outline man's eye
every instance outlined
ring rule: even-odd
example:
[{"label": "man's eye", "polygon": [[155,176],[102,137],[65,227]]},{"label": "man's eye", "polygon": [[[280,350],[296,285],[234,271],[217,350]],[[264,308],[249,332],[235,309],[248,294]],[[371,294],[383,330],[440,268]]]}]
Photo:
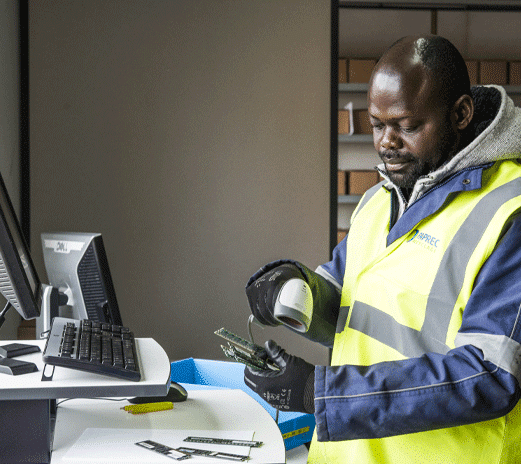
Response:
[{"label": "man's eye", "polygon": [[373,123],[372,126],[374,130],[381,130],[383,128],[383,124],[379,123]]},{"label": "man's eye", "polygon": [[406,133],[414,133],[418,128],[418,126],[405,126],[407,127],[402,127],[401,130]]}]

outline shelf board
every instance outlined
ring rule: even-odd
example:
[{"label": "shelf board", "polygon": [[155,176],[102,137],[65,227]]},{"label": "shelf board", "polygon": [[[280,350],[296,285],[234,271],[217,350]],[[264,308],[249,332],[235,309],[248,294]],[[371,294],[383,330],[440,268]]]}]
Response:
[{"label": "shelf board", "polygon": [[339,84],[339,92],[364,93],[368,92],[368,83],[342,83],[344,84]]},{"label": "shelf board", "polygon": [[357,204],[360,200],[362,197],[362,195],[339,195],[338,198],[338,203],[341,204]]},{"label": "shelf board", "polygon": [[[338,85],[338,89],[340,93],[366,93],[368,90],[368,83],[345,83]],[[521,94],[521,85],[503,85],[503,86],[507,93],[513,95],[517,95]]]}]

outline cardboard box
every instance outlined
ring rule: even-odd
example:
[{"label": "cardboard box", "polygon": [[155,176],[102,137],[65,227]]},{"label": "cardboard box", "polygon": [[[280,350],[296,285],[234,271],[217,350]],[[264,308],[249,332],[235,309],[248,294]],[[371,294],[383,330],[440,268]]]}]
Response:
[{"label": "cardboard box", "polygon": [[373,134],[373,129],[370,123],[369,117],[368,110],[364,109],[353,110],[353,118],[354,134]]},{"label": "cardboard box", "polygon": [[338,61],[338,82],[339,84],[346,83],[348,82],[347,67],[347,59],[341,57]]},{"label": "cardboard box", "polygon": [[36,340],[36,319],[30,320],[22,320],[17,330],[17,340]]},{"label": "cardboard box", "polygon": [[349,59],[348,66],[348,83],[368,83],[377,60],[373,59]]},{"label": "cardboard box", "polygon": [[512,85],[521,85],[521,61],[513,61],[509,62],[509,84]]},{"label": "cardboard box", "polygon": [[480,79],[480,83],[485,85],[489,84],[506,85],[508,82],[507,61],[497,60],[485,60],[480,62],[479,73]]},{"label": "cardboard box", "polygon": [[379,182],[379,173],[374,170],[369,171],[367,170],[355,170],[349,171],[348,182],[349,190],[349,194],[354,195],[361,195],[365,193],[368,189],[375,185]]},{"label": "cardboard box", "polygon": [[[276,410],[244,384],[244,367],[241,363],[188,358],[171,363],[171,380],[183,384],[190,396],[190,389],[216,389],[225,388],[242,390],[262,405],[275,420]],[[295,448],[311,441],[315,426],[315,419],[313,414],[279,411],[278,425],[284,439],[284,443],[287,450]]]},{"label": "cardboard box", "polygon": [[338,133],[341,134],[350,134],[351,132],[350,117],[350,111],[346,110],[339,110],[338,113]]},{"label": "cardboard box", "polygon": [[338,229],[337,232],[337,243],[339,243],[346,237],[348,233],[348,229]]},{"label": "cardboard box", "polygon": [[468,72],[471,86],[477,85],[480,81],[479,76],[479,61],[475,60],[467,60],[465,61],[467,68]]},{"label": "cardboard box", "polygon": [[346,195],[347,193],[347,172],[345,171],[339,170],[338,173],[338,180],[337,184],[338,190],[338,195]]}]

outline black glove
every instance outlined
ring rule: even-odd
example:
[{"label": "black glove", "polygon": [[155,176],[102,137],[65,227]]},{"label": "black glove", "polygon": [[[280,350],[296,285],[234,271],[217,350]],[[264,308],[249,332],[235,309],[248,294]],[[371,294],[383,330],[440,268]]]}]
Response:
[{"label": "black glove", "polygon": [[303,275],[295,265],[287,263],[277,266],[278,261],[260,269],[249,281],[246,287],[246,293],[252,313],[257,320],[262,324],[268,326],[277,326],[281,324],[273,315],[274,311],[274,306],[279,292],[284,283],[293,278],[298,278],[303,279]]},{"label": "black glove", "polygon": [[298,357],[288,354],[272,340],[265,342],[265,349],[268,357],[279,367],[281,371],[259,370],[248,367],[245,368],[244,375],[245,384],[254,391],[272,406],[278,409],[306,413],[314,413],[314,378],[315,366]]},{"label": "black glove", "polygon": [[313,314],[311,324],[306,333],[297,332],[304,337],[328,347],[333,347],[336,326],[340,304],[340,291],[323,277],[297,261],[287,260],[278,260],[264,266],[251,277],[246,286],[246,293],[251,311],[255,318],[262,324],[268,326],[277,326],[281,324],[273,315],[275,303],[281,288],[289,279],[296,278],[304,280],[310,287],[313,297]]}]

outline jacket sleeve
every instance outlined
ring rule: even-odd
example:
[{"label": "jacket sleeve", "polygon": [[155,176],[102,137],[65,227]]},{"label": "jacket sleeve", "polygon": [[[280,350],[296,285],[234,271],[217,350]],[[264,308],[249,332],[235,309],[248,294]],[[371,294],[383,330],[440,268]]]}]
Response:
[{"label": "jacket sleeve", "polygon": [[331,261],[322,265],[318,266],[315,272],[326,279],[340,291],[342,287],[346,261],[346,246],[347,236],[334,248]]},{"label": "jacket sleeve", "polygon": [[420,357],[365,366],[346,365],[333,367],[317,366],[315,374],[315,412],[318,441],[335,441],[366,438],[377,438],[468,424],[501,417],[511,411],[521,397],[521,220],[518,216],[512,222],[491,256],[483,266],[476,280],[473,292],[464,311],[462,325],[456,338],[456,347],[445,354],[428,353]]},{"label": "jacket sleeve", "polygon": [[343,278],[343,272],[345,268],[346,244],[345,239],[335,247],[331,261],[318,267],[314,272],[309,272],[313,277],[307,279],[310,284],[314,300],[313,314],[310,326],[308,331],[302,335],[310,340],[317,342],[327,347],[332,348],[333,346],[337,322],[339,316],[341,293]]}]

